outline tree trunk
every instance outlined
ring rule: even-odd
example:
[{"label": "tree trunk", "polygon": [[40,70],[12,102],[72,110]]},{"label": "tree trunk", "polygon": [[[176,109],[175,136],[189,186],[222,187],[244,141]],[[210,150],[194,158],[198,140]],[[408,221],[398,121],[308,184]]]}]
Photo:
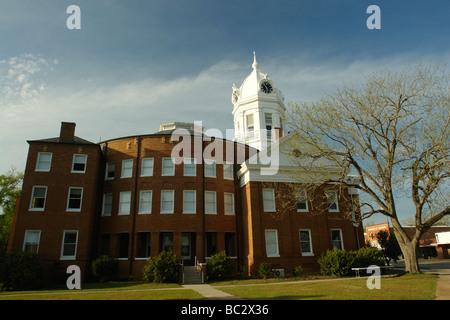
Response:
[{"label": "tree trunk", "polygon": [[405,265],[405,272],[412,273],[416,273],[420,272],[417,255],[418,243],[418,242],[413,240],[407,243],[401,244],[399,243],[404,257]]},{"label": "tree trunk", "polygon": [[417,254],[418,250],[419,238],[414,236],[412,240],[410,239],[404,230],[400,225],[397,219],[392,219],[391,217],[391,221],[393,226],[393,230],[399,244],[401,250],[404,257],[405,265],[405,272],[412,273],[417,273],[421,271],[419,267]]}]

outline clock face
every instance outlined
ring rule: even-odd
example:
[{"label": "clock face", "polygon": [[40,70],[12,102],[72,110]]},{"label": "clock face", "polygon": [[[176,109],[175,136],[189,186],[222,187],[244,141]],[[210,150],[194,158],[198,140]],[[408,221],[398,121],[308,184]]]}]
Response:
[{"label": "clock face", "polygon": [[261,90],[265,93],[271,93],[273,90],[272,86],[269,82],[265,81],[266,82],[261,83]]}]

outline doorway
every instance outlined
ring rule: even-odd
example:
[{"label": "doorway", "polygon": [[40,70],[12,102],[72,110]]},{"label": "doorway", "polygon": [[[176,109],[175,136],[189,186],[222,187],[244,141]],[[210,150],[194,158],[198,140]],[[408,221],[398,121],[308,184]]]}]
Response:
[{"label": "doorway", "polygon": [[193,266],[195,263],[195,233],[193,232],[183,232],[181,238],[181,255],[185,266]]}]

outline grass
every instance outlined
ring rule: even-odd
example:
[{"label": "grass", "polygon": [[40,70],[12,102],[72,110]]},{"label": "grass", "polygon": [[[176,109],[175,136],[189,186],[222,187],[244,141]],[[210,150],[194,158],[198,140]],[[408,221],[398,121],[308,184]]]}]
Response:
[{"label": "grass", "polygon": [[430,274],[404,274],[406,275],[391,277],[384,277],[380,279],[381,289],[368,289],[366,283],[368,278],[344,278],[336,280],[316,280],[296,282],[286,282],[281,285],[276,283],[268,285],[252,284],[237,286],[229,286],[219,287],[219,289],[228,293],[247,299],[261,300],[265,299],[274,300],[374,300],[434,300],[437,280],[437,276]]},{"label": "grass", "polygon": [[[366,285],[367,278],[353,278],[331,279],[317,278],[313,280],[299,281],[295,278],[285,279],[280,284],[280,279],[256,279],[228,281],[209,283],[220,290],[245,299],[260,300],[301,300],[305,299],[312,300],[380,300],[431,300],[435,299],[437,276],[432,274],[405,274],[405,275],[381,278],[381,289],[368,289]],[[71,290],[63,289],[16,292],[0,292],[0,300],[174,300],[178,299],[187,300],[205,299],[201,295],[192,290],[186,289],[177,284],[159,284],[143,282],[109,282],[107,283],[85,284],[81,290]]]}]

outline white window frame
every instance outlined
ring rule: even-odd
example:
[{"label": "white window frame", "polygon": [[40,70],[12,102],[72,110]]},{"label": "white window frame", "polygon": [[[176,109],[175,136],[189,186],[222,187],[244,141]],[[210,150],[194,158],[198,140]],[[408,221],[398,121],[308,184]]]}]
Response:
[{"label": "white window frame", "polygon": [[204,175],[205,177],[216,178],[216,161],[211,159],[204,159]]},{"label": "white window frame", "polygon": [[[344,250],[344,245],[342,229],[336,228],[330,230],[331,236],[331,240],[332,250],[337,250],[335,249],[343,250]],[[338,240],[333,240],[333,231],[338,231],[339,233],[340,238],[339,240],[340,244],[340,248],[335,248],[334,243],[334,242]]]},{"label": "white window frame", "polygon": [[[66,211],[69,212],[81,212],[82,207],[83,193],[83,187],[69,187],[67,200]],[[71,196],[71,190],[75,190],[73,189],[77,189],[81,190],[81,193],[80,204],[79,208],[69,208],[70,201],[71,199],[70,194]]]},{"label": "white window frame", "polygon": [[[265,240],[266,256],[269,257],[279,257],[279,249],[278,234],[277,229],[265,229]],[[274,232],[276,241],[274,243],[267,241],[270,240],[267,235]],[[271,252],[271,246],[273,246],[276,248],[275,252]]]},{"label": "white window frame", "polygon": [[[133,159],[124,159],[126,160],[122,160],[121,173],[121,178],[131,178],[133,175],[133,167],[134,163]],[[131,167],[130,165],[131,162]]]},{"label": "white window frame", "polygon": [[[298,190],[296,193],[296,202],[297,212],[309,212],[308,200],[307,193],[305,190]],[[303,200],[306,206],[306,208],[304,209],[299,209],[298,207],[299,199],[302,200],[302,198],[305,200]]]},{"label": "white window frame", "polygon": [[[183,172],[184,176],[196,176],[196,159],[194,158],[184,158],[184,163]],[[192,172],[186,172],[190,170],[193,170],[193,174]]]},{"label": "white window frame", "polygon": [[[325,192],[328,209],[328,212],[339,212],[338,198],[337,191],[335,190],[329,190],[325,191]],[[335,201],[336,207],[335,209],[332,209],[331,206],[333,203],[334,202],[330,202],[331,197],[334,197]]]},{"label": "white window frame", "polygon": [[154,159],[153,157],[149,157],[147,158],[142,158],[141,163],[141,177],[144,177],[153,176],[154,166]]},{"label": "white window frame", "polygon": [[[112,211],[113,195],[112,193],[105,193],[107,194],[103,194],[103,199],[102,212],[102,216],[110,216],[112,215]],[[109,212],[105,210],[106,206],[107,205],[111,208],[110,209]],[[105,199],[110,198],[110,203],[107,204]]]},{"label": "white window frame", "polygon": [[223,165],[223,178],[229,180],[234,180],[233,164],[231,163],[224,162]]},{"label": "white window frame", "polygon": [[[175,159],[171,157],[163,157],[162,160],[162,164],[161,175],[164,176],[174,176],[175,174]],[[171,165],[169,167],[168,165],[171,161]]]},{"label": "white window frame", "polygon": [[[140,191],[139,202],[139,207],[138,214],[151,214],[152,212],[152,190],[142,190]],[[145,203],[149,209],[143,209],[144,205]],[[146,194],[150,196],[148,197],[151,199],[146,199],[145,196]]]},{"label": "white window frame", "polygon": [[[109,162],[106,164],[105,175],[105,180],[113,180],[115,176],[115,167],[115,162]],[[110,172],[109,170],[112,166],[114,169],[113,171],[110,171],[113,173],[112,177],[109,177],[108,174]]]},{"label": "white window frame", "polygon": [[[36,164],[35,171],[40,172],[50,172],[51,168],[52,156],[52,152],[39,152],[37,158]],[[43,156],[49,156],[49,160],[47,161],[46,161],[40,157]],[[45,165],[45,168],[38,168],[43,165]],[[48,169],[47,167],[48,165]]]},{"label": "white window frame", "polygon": [[[205,191],[205,200],[204,198],[205,204],[205,214],[217,214],[217,195],[215,191]],[[211,208],[209,208],[209,206],[210,204]]]},{"label": "white window frame", "polygon": [[131,191],[122,191],[119,196],[119,200],[118,215],[129,215],[131,211],[131,195],[132,195]]},{"label": "white window frame", "polygon": [[263,188],[262,191],[263,204],[263,208],[264,212],[276,212],[275,196],[275,192],[273,188]]},{"label": "white window frame", "polygon": [[[48,188],[47,186],[35,185],[34,187],[33,185],[30,202],[29,211],[43,211],[45,210],[46,200],[47,196]],[[45,190],[44,200],[44,204],[42,208],[34,207],[33,208],[33,204],[35,189],[37,188],[44,188]]]},{"label": "white window frame", "polygon": [[[183,190],[183,214],[196,214],[196,190]],[[187,194],[193,195],[193,200],[189,199],[187,199]],[[193,204],[193,209],[189,208],[190,207],[186,204],[191,204],[191,207]]]},{"label": "white window frame", "polygon": [[[312,242],[311,234],[311,230],[309,229],[299,229],[299,237],[300,251],[303,257],[304,256],[314,256]],[[309,245],[310,252],[303,252],[302,249],[302,242],[306,242],[304,241],[302,241],[301,234],[303,232],[307,232],[309,240],[308,239]]]},{"label": "white window frame", "polygon": [[[235,194],[231,193],[224,192],[224,214],[227,215],[234,215],[235,213],[235,208],[234,195]],[[227,202],[227,198],[228,196],[230,200],[231,198],[231,202],[230,204],[228,200]],[[232,210],[227,210],[227,208],[228,207]]]},{"label": "white window frame", "polygon": [[[73,160],[72,164],[71,173],[78,173],[83,174],[86,172],[87,164],[87,158],[88,158],[87,154],[74,154],[73,156]],[[76,165],[74,164],[79,164],[82,163],[84,164],[84,169],[82,170],[75,170],[74,166]],[[75,160],[78,158],[84,158],[84,162],[82,162]]]},{"label": "white window frame", "polygon": [[[174,212],[174,207],[175,197],[174,190],[161,190],[161,200],[160,213],[163,214],[173,214]],[[164,203],[168,203],[170,204],[170,208],[163,209],[164,205]],[[164,195],[169,195],[170,197],[169,199],[165,199]]]},{"label": "white window frame", "polygon": [[[40,240],[41,234],[41,230],[25,230],[24,240],[22,250],[24,253],[27,245],[27,244],[34,245],[35,243],[36,247],[36,252],[30,250],[28,252],[32,252],[37,254],[39,251]],[[33,234],[33,233],[37,233],[38,234],[37,238],[37,242],[35,242],[27,241],[27,236]]]},{"label": "white window frame", "polygon": [[[61,252],[60,260],[76,260],[77,250],[78,243],[79,237],[79,231],[77,230],[64,230],[62,239]],[[74,244],[75,246],[74,251],[74,255],[64,255],[64,250],[66,243],[65,244],[65,239],[66,233],[76,233],[76,241]],[[67,244],[70,245],[70,244],[71,243]]]}]

